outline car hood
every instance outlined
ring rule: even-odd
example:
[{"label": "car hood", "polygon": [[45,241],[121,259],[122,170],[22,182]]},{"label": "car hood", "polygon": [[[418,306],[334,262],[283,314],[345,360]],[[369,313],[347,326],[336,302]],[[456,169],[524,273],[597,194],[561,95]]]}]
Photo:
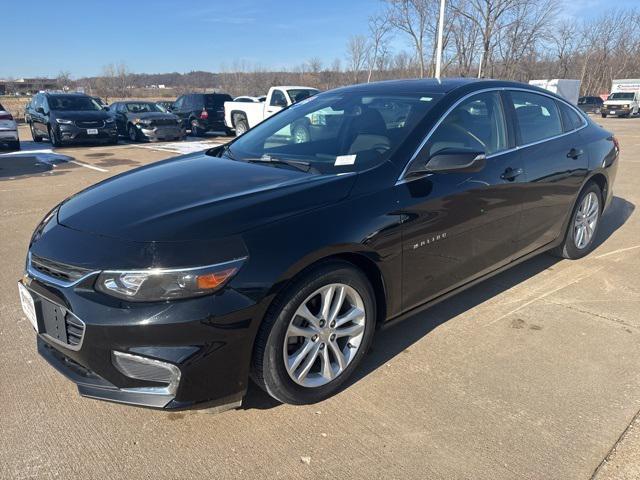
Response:
[{"label": "car hood", "polygon": [[151,120],[166,119],[177,120],[177,116],[172,114],[161,112],[144,112],[140,113],[128,113],[127,115],[130,120],[136,119],[145,120]]},{"label": "car hood", "polygon": [[73,196],[63,203],[58,212],[58,223],[74,230],[134,241],[182,241],[203,240],[234,235],[251,228],[338,201],[348,195],[357,174],[335,175],[316,175],[274,166],[255,164],[208,156],[202,152],[157,163],[128,172],[104,181]]},{"label": "car hood", "polygon": [[88,121],[95,120],[105,120],[111,116],[105,111],[95,110],[97,111],[62,111],[52,110],[53,115],[57,118],[63,118],[63,119]]}]

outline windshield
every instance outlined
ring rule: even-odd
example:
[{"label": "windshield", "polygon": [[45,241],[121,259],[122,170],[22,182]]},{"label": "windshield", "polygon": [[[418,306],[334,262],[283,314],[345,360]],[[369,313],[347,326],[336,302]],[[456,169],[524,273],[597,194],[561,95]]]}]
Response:
[{"label": "windshield", "polygon": [[[228,149],[227,156],[237,160],[274,159],[285,161],[307,162],[311,166],[310,171],[325,173],[340,173],[367,169],[386,161],[405,140],[417,124],[443,95],[437,94],[410,94],[390,95],[352,92],[322,94],[307,99],[262,122],[239,138]],[[283,166],[276,163],[271,164],[277,166]]]},{"label": "windshield", "polygon": [[102,110],[101,106],[96,103],[92,98],[84,96],[67,95],[48,96],[49,109],[56,111],[93,111]]},{"label": "windshield", "polygon": [[126,106],[128,112],[133,113],[163,112],[155,103],[147,102],[137,102],[135,103],[127,103]]},{"label": "windshield", "polygon": [[319,90],[315,89],[288,89],[287,92],[292,103],[296,103],[319,93]]},{"label": "windshield", "polygon": [[609,95],[608,99],[611,100],[633,100],[635,94],[632,92],[617,92]]}]

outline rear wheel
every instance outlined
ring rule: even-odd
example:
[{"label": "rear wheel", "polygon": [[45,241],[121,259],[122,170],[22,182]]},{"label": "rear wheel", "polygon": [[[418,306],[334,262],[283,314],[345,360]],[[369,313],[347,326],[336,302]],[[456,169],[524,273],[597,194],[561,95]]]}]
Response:
[{"label": "rear wheel", "polygon": [[607,114],[605,113],[601,113],[601,117],[604,118],[608,117],[607,116]]},{"label": "rear wheel", "polygon": [[310,141],[310,133],[308,129],[305,125],[298,125],[293,128],[293,138],[295,143],[306,143]]},{"label": "rear wheel", "polygon": [[596,183],[589,183],[580,194],[568,225],[563,243],[552,252],[557,256],[569,259],[578,259],[588,254],[593,250],[600,222],[603,207],[602,202],[602,192]]},{"label": "rear wheel", "polygon": [[9,143],[9,148],[12,150],[16,150],[16,151],[21,149],[21,145],[19,140],[14,141]]},{"label": "rear wheel", "polygon": [[299,404],[314,403],[325,399],[334,394],[351,375],[367,351],[371,343],[375,327],[376,308],[373,291],[366,277],[357,269],[347,262],[327,262],[303,275],[289,287],[286,293],[272,305],[264,320],[257,337],[253,355],[252,376],[255,382],[274,398],[284,403]]},{"label": "rear wheel", "polygon": [[205,130],[199,127],[196,119],[192,119],[190,122],[191,130],[191,135],[197,137],[203,136],[205,134]]},{"label": "rear wheel", "polygon": [[242,117],[238,117],[235,123],[235,132],[236,136],[239,136],[245,133],[249,128],[246,119]]}]

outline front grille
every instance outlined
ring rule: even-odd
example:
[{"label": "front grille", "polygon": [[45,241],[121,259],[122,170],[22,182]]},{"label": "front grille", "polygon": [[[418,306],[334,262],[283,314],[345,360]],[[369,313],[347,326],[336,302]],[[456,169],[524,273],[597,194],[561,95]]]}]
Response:
[{"label": "front grille", "polygon": [[75,123],[77,127],[82,128],[100,128],[104,127],[104,121],[102,120],[96,120],[94,121],[76,121]]},{"label": "front grille", "polygon": [[30,254],[30,266],[37,271],[49,277],[65,282],[73,283],[92,271],[85,268],[74,266],[51,260],[32,254]]},{"label": "front grille", "polygon": [[172,119],[157,119],[152,121],[151,126],[155,127],[158,126],[177,126],[178,124],[176,120]]}]

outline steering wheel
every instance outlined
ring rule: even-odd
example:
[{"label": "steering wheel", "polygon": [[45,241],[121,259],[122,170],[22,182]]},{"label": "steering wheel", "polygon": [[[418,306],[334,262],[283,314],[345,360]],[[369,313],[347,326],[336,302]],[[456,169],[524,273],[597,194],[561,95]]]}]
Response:
[{"label": "steering wheel", "polygon": [[470,131],[466,129],[458,124],[454,123],[449,124],[449,125],[465,135],[469,136],[472,138],[482,146],[485,151],[487,150],[487,145],[474,134]]}]

